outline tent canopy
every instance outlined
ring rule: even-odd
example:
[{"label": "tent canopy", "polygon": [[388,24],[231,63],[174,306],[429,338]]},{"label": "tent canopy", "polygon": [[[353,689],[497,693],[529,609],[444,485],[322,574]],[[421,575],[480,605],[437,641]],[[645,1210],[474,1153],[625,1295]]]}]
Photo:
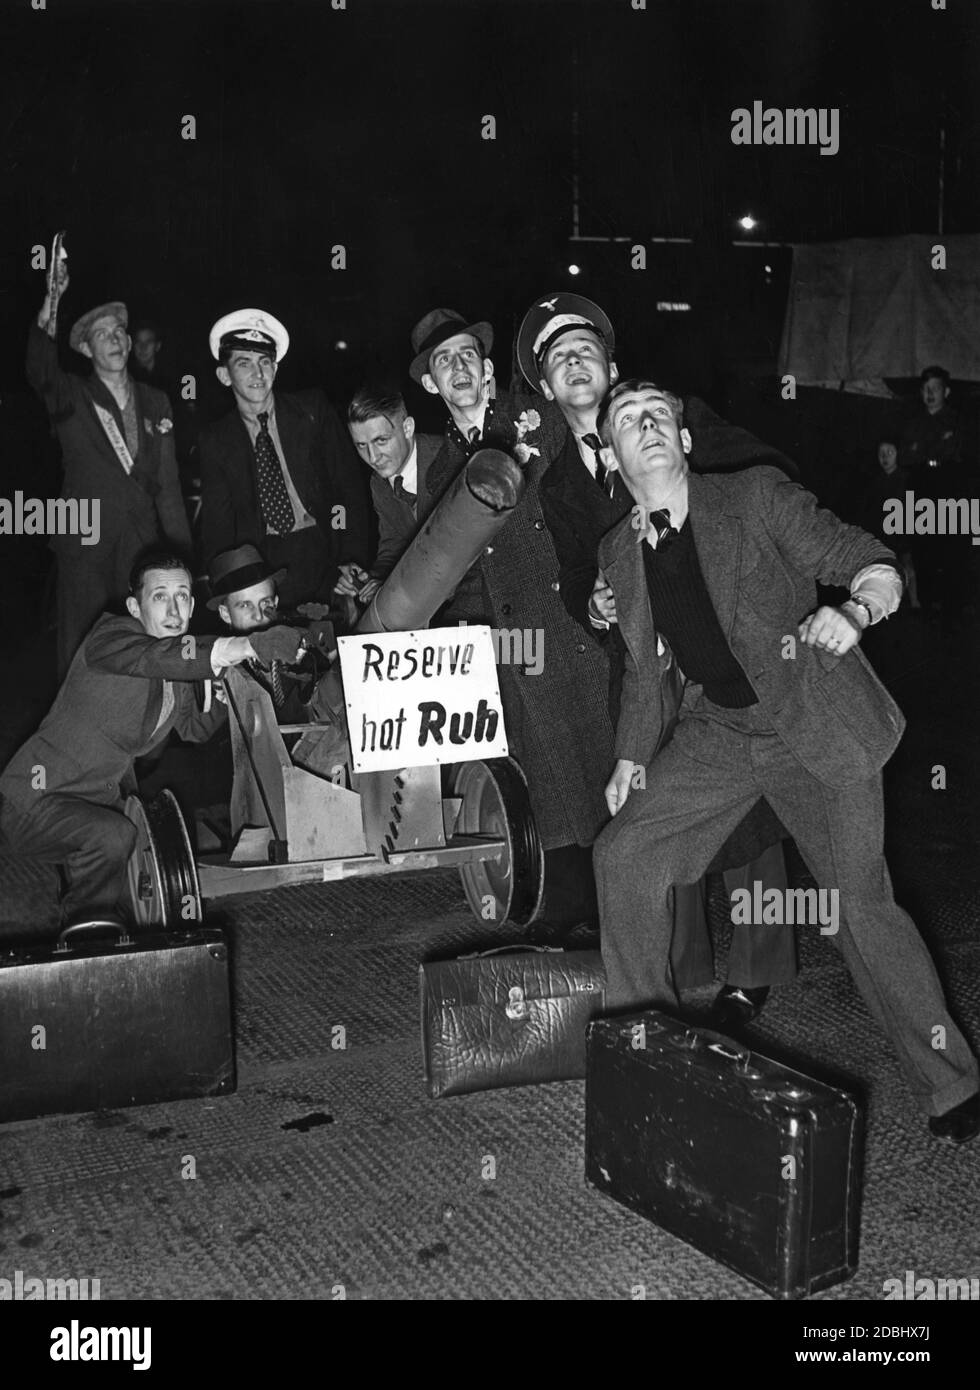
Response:
[{"label": "tent canopy", "polygon": [[[855,239],[794,247],[792,272],[779,361],[780,374],[793,374],[799,385],[842,387],[887,394],[882,378],[915,378],[927,364],[941,363],[957,381],[980,381],[980,234],[948,236],[914,235],[899,238]],[[933,269],[934,247],[945,247],[946,269]]]}]

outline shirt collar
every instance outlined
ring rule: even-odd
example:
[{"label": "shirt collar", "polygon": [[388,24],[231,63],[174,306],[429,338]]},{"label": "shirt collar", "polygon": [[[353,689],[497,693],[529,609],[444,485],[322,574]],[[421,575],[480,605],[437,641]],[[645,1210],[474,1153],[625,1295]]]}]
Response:
[{"label": "shirt collar", "polygon": [[400,477],[404,490],[413,494],[417,494],[417,445],[413,443],[412,450],[406,463],[401,471],[393,477],[388,479],[389,485],[393,490],[396,482]]}]

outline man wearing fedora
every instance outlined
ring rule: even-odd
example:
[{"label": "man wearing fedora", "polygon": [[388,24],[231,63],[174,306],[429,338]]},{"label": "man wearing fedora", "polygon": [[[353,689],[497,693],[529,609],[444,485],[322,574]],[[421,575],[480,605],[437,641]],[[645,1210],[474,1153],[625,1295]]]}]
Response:
[{"label": "man wearing fedora", "polygon": [[411,377],[427,391],[443,398],[449,417],[441,448],[429,467],[427,486],[432,507],[474,452],[484,447],[500,447],[512,453],[525,468],[526,488],[519,506],[460,585],[444,612],[444,621],[487,622],[491,627],[540,633],[544,655],[542,665],[501,664],[498,671],[509,745],[527,777],[532,807],[545,852],[545,929],[571,927],[596,915],[595,892],[588,849],[607,816],[602,791],[614,751],[607,709],[607,668],[600,647],[583,633],[566,611],[560,594],[558,561],[537,493],[540,479],[563,445],[567,425],[555,406],[538,399],[491,392],[493,330],[488,322],[470,322],[453,310],[437,309],[425,315],[412,331]]},{"label": "man wearing fedora", "polygon": [[219,381],[233,393],[234,409],[201,433],[199,444],[202,484],[202,539],[206,563],[220,553],[249,543],[259,549],[273,569],[286,569],[279,596],[288,608],[310,601],[328,603],[342,564],[366,565],[368,544],[368,507],[358,465],[349,439],[326,396],[317,389],[290,395],[274,389],[278,367],[288,350],[289,336],[283,324],[265,311],[246,309],[223,316],[211,327],[210,345]]},{"label": "man wearing fedora", "polygon": [[[130,569],[137,555],[149,546],[163,544],[189,555],[191,541],[188,520],[181,493],[174,447],[172,409],[164,393],[132,379],[127,368],[131,345],[126,304],[116,301],[98,305],[76,320],[70,332],[70,347],[93,364],[87,378],[60,369],[56,344],[56,322],[49,288],[39,314],[29,331],[26,368],[28,380],[38,393],[57,432],[64,460],[63,499],[87,499],[98,522],[96,537],[62,534],[49,538],[57,557],[57,644],[59,677],[63,678],[84,635],[104,610],[126,599]],[[59,264],[56,290],[61,296],[68,290],[68,271]]]},{"label": "man wearing fedora", "polygon": [[211,597],[207,600],[207,607],[218,614],[223,623],[235,633],[248,633],[272,626],[276,622],[279,602],[278,585],[285,576],[285,569],[272,569],[254,545],[246,544],[221,553],[213,558],[209,567],[208,578]]},{"label": "man wearing fedora", "polygon": [[[613,324],[601,306],[581,295],[553,291],[539,298],[527,311],[517,336],[517,360],[529,385],[559,408],[567,426],[563,446],[540,483],[542,511],[553,537],[560,567],[560,591],[567,610],[604,649],[610,665],[610,719],[615,728],[625,655],[618,626],[601,615],[593,595],[598,569],[598,548],[601,537],[630,511],[634,501],[617,470],[606,471],[596,424],[601,402],[618,377]],[[712,1021],[728,1031],[746,1025],[759,1013],[772,985],[791,982],[797,972],[794,932],[775,932],[761,923],[734,926],[727,968],[727,982],[716,999]],[[708,870],[723,873],[728,892],[757,880],[769,888],[785,889],[787,880],[781,840],[786,832],[762,800],[733,833]],[[701,468],[744,467],[754,463],[775,464],[795,476],[795,466],[745,431],[727,423],[698,398],[690,398],[685,407]],[[675,884],[673,964],[679,978],[688,988],[711,983],[715,973],[705,911],[706,882]]]}]

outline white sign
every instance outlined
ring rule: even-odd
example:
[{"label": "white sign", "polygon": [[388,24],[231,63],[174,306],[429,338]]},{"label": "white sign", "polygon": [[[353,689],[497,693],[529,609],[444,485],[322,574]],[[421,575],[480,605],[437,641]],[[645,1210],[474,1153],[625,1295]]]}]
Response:
[{"label": "white sign", "polygon": [[339,638],[338,643],[354,772],[361,772],[466,761],[503,756],[508,753],[491,632],[487,626],[466,626],[408,632],[365,634]]}]

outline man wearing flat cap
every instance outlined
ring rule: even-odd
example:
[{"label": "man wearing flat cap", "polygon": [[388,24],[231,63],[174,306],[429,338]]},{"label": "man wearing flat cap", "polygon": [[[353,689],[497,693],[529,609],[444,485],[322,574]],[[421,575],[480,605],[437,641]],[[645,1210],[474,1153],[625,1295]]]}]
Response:
[{"label": "man wearing flat cap", "polygon": [[256,546],[274,569],[286,569],[279,596],[288,608],[310,601],[328,603],[342,564],[365,566],[368,558],[368,507],[358,464],[349,439],[327,397],[318,389],[290,395],[274,389],[277,370],[290,344],[284,325],[263,310],[245,309],[219,318],[210,331],[210,345],[219,381],[231,391],[235,408],[200,434],[199,444],[202,484],[202,534],[205,559],[246,544]]},{"label": "man wearing flat cap", "polygon": [[[131,345],[126,304],[116,301],[97,306],[76,321],[70,332],[70,347],[93,364],[86,378],[60,369],[56,344],[56,322],[50,288],[40,312],[29,331],[26,368],[28,380],[41,397],[59,437],[64,461],[63,499],[88,499],[98,526],[91,536],[57,535],[49,541],[57,556],[57,638],[59,678],[63,678],[84,635],[103,611],[122,602],[127,597],[130,569],[137,555],[149,546],[164,544],[187,555],[192,541],[179,483],[170,402],[160,390],[133,380],[127,369]],[[54,270],[56,295],[63,295],[69,284],[63,264]]]},{"label": "man wearing flat cap", "polygon": [[426,483],[433,506],[472,454],[482,447],[500,447],[512,453],[525,468],[526,488],[521,503],[461,583],[445,611],[443,621],[487,622],[494,628],[534,632],[543,640],[543,661],[533,666],[502,664],[498,671],[509,745],[528,779],[531,803],[545,852],[544,930],[568,928],[597,915],[589,847],[607,816],[602,787],[614,752],[607,710],[607,667],[599,645],[586,638],[564,608],[559,590],[559,565],[537,494],[540,478],[565,441],[566,425],[557,407],[536,398],[491,393],[493,333],[489,322],[471,322],[450,309],[435,309],[413,329],[411,375],[428,393],[441,395],[449,414],[445,437],[429,468]]},{"label": "man wearing flat cap", "polygon": [[[541,506],[558,555],[560,592],[567,610],[592,639],[601,643],[610,662],[610,727],[618,720],[624,653],[618,626],[599,613],[593,594],[598,572],[598,548],[601,538],[632,509],[633,499],[617,470],[606,471],[596,424],[602,400],[618,379],[613,324],[603,309],[587,297],[554,291],[538,299],[527,312],[517,335],[517,360],[530,386],[559,407],[568,427],[562,448],[540,483]],[[716,1000],[714,1023],[730,1030],[748,1023],[759,1012],[772,984],[791,982],[797,970],[793,932],[774,932],[764,924],[735,926],[728,961],[728,981]],[[780,841],[785,832],[764,802],[758,804],[733,834],[708,869],[724,873],[728,892],[757,880],[772,888],[786,888],[785,864]],[[773,464],[795,475],[795,466],[745,431],[726,422],[701,401],[690,397],[685,407],[702,468],[744,467],[757,462]],[[712,982],[714,971],[705,911],[705,879],[698,883],[675,885],[674,969],[687,988]]]}]

